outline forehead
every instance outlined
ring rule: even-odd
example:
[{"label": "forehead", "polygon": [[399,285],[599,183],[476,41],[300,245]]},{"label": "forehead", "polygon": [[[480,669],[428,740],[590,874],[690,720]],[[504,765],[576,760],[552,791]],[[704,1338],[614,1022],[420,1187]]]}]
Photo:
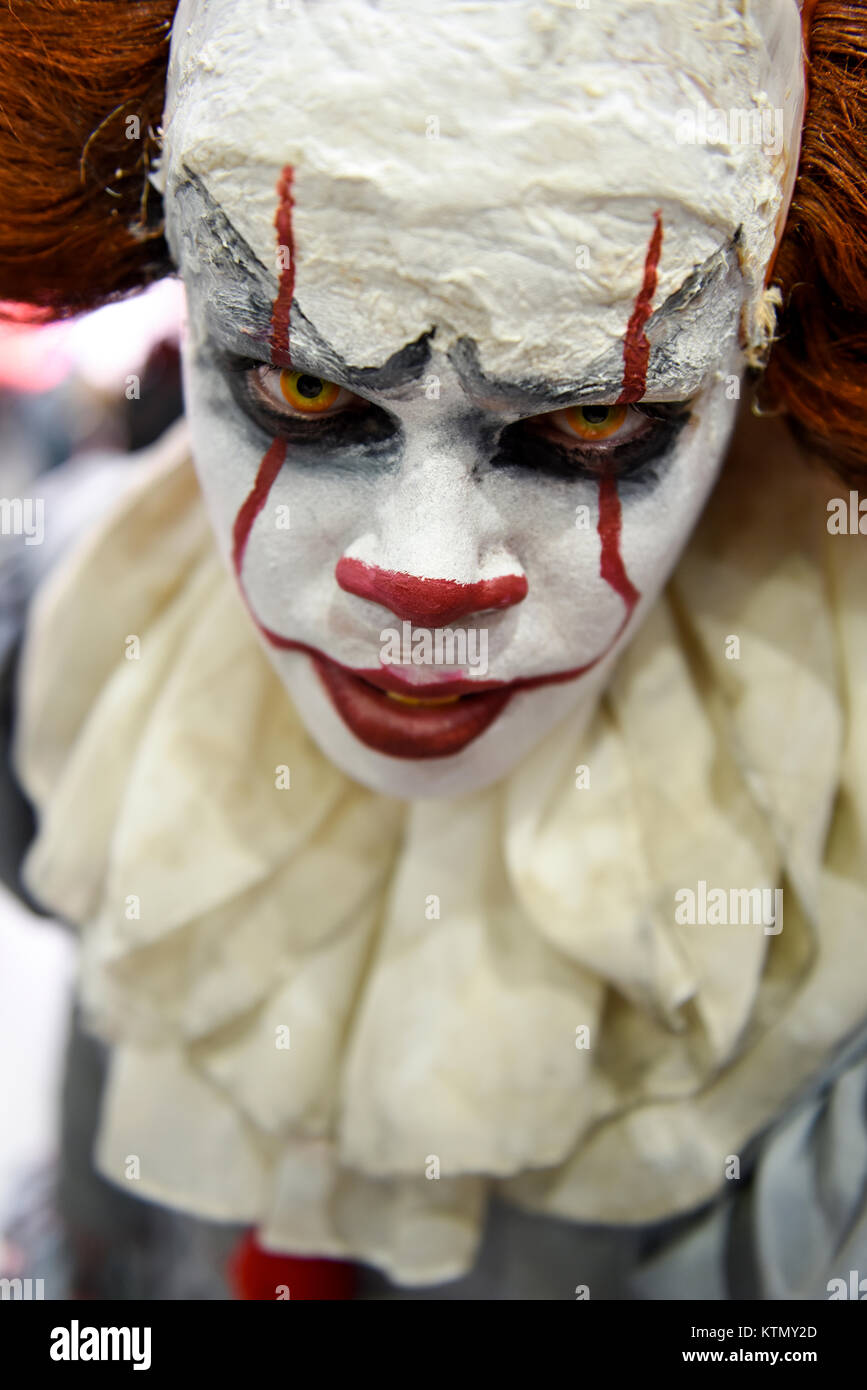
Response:
[{"label": "forehead", "polygon": [[[433,327],[440,347],[471,338],[486,372],[512,379],[526,371],[563,378],[617,354],[641,282],[657,210],[664,226],[655,302],[674,296],[691,274],[737,241],[740,298],[759,296],[797,146],[800,42],[795,0],[768,0],[750,8],[728,0],[574,5],[503,0],[495,4],[394,3],[365,0],[182,0],[173,35],[164,159],[170,239],[180,247],[184,204],[172,191],[194,174],[259,261],[277,276],[276,189],[282,169],[292,166],[295,303],[346,362],[376,366]],[[766,139],[684,143],[684,114],[703,109],[756,111]]]}]

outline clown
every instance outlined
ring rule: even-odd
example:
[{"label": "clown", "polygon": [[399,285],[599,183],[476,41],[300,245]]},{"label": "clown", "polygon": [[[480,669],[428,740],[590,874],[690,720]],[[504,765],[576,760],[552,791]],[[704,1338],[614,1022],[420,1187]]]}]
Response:
[{"label": "clown", "polygon": [[[834,314],[864,308],[840,290],[849,261],[814,212],[816,145],[842,136],[826,109],[837,6],[778,0],[610,5],[187,0],[137,7],[143,98],[160,103],[132,170],[117,162],[120,208],[102,210],[110,245],[138,196],[114,280],[99,289],[56,253],[32,272],[30,299],[63,312],[173,269],[186,287],[185,423],[136,466],[128,489],[35,604],[23,661],[17,767],[41,819],[25,870],[32,893],[82,927],[82,1001],[88,1026],[111,1050],[95,1163],[110,1180],[205,1221],[251,1225],[270,1252],[354,1260],[385,1273],[395,1295],[462,1279],[468,1297],[492,1278],[483,1240],[562,1243],[563,1262],[538,1274],[546,1298],[588,1289],[693,1296],[697,1243],[706,1295],[723,1297],[729,1220],[746,1176],[761,1195],[803,1123],[803,1093],[852,1127],[864,1066],[862,798],[867,790],[856,641],[861,551],[826,528],[828,486],[777,419],[749,412],[756,376],[769,360],[767,395],[850,478],[865,455],[845,400],[861,364],[820,365],[821,402],[803,397],[819,312],[800,283],[804,243],[823,247],[813,276],[837,274]],[[751,1289],[775,1297],[790,1276],[814,1296],[854,1220],[851,1181],[842,1178],[839,1229],[818,1249],[805,1223],[795,1277],[782,1253],[784,1210],[767,1198]],[[777,894],[779,925],[686,922],[675,910],[683,895],[708,882],[738,900]],[[126,98],[95,134],[89,160],[136,99]],[[171,19],[169,66],[158,29]],[[591,1257],[586,1228],[605,1233]]]}]

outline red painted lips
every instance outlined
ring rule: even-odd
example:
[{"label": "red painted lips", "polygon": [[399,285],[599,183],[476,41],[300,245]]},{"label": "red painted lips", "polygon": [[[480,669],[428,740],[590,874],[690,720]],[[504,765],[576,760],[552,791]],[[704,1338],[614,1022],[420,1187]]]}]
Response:
[{"label": "red painted lips", "polygon": [[[514,692],[514,685],[500,686],[468,694],[459,693],[477,682],[462,682],[417,687],[411,696],[389,697],[388,687],[407,689],[401,682],[379,678],[377,685],[328,659],[318,652],[310,652],[312,662],[341,718],[360,741],[374,750],[391,756],[409,759],[439,758],[458,753],[488,728],[505,707]],[[450,701],[442,704],[416,704],[403,701],[417,698]]]}]

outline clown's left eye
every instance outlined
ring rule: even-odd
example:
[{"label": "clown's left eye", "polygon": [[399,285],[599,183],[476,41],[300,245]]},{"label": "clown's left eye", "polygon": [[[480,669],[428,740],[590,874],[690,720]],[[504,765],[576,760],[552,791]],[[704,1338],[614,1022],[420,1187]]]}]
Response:
[{"label": "clown's left eye", "polygon": [[571,407],[553,412],[544,417],[545,423],[560,431],[568,438],[586,443],[599,443],[609,440],[622,442],[641,427],[641,419],[625,405],[587,405]]},{"label": "clown's left eye", "polygon": [[253,371],[254,387],[271,408],[296,417],[319,417],[336,414],[346,409],[363,407],[368,403],[347,389],[313,374],[261,365]]},{"label": "clown's left eye", "polygon": [[690,417],[691,400],[675,402],[626,404],[591,404],[568,407],[523,419],[505,429],[500,436],[498,450],[492,462],[495,467],[509,467],[569,479],[591,479],[605,476],[637,478],[642,475],[649,477],[654,464],[671,450],[678,434]]}]

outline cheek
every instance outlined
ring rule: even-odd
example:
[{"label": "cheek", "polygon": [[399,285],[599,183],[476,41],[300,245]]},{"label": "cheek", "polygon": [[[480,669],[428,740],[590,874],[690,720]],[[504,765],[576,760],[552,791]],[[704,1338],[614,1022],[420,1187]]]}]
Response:
[{"label": "cheek", "polygon": [[724,399],[721,394],[697,409],[678,443],[678,448],[669,465],[661,471],[659,482],[653,487],[631,491],[627,485],[622,486],[622,551],[626,568],[647,599],[652,599],[668,579],[706,503],[721,469],[737,413],[737,402]]},{"label": "cheek", "polygon": [[338,639],[357,625],[345,613],[346,598],[336,585],[336,562],[365,526],[373,508],[372,485],[340,473],[317,472],[315,464],[288,463],[277,475],[267,500],[250,531],[243,564],[243,588],[258,618],[270,629],[321,645],[328,635]]},{"label": "cheek", "polygon": [[530,599],[523,607],[519,632],[522,664],[572,667],[607,649],[624,628],[627,642],[635,632],[673,570],[719,475],[738,404],[717,398],[696,407],[671,456],[655,466],[656,477],[607,485],[581,483],[565,486],[529,481],[517,485],[508,510],[520,508],[521,554],[530,582]]},{"label": "cheek", "polygon": [[[239,531],[246,532],[243,550],[243,589],[255,614],[265,626],[286,633],[321,622],[323,609],[334,601],[336,560],[358,533],[372,507],[372,482],[353,469],[317,469],[314,457],[304,462],[291,458],[291,444],[286,446],[287,461],[280,467],[279,444],[272,441],[246,419],[217,370],[196,360],[187,352],[184,361],[185,393],[196,469],[218,545],[228,565],[235,569]],[[278,466],[269,470],[269,456]]]},{"label": "cheek", "polygon": [[190,344],[185,341],[182,354],[184,395],[194,463],[214,531],[226,559],[230,559],[233,524],[238,510],[256,475],[264,450],[241,426],[237,410],[214,369],[201,364]]}]

